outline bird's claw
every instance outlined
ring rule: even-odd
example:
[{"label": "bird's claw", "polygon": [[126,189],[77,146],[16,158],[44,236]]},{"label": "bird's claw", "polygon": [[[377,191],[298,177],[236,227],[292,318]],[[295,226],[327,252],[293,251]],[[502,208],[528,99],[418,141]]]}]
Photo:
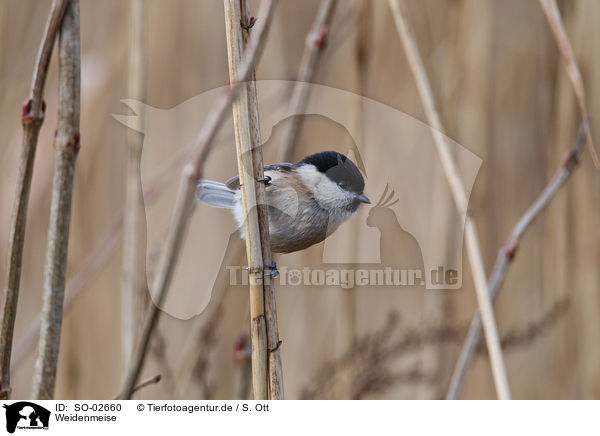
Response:
[{"label": "bird's claw", "polygon": [[264,183],[265,186],[268,186],[270,183],[272,179],[270,176],[266,175],[261,179],[258,179],[258,182],[260,182]]},{"label": "bird's claw", "polygon": [[274,261],[270,263],[272,264],[266,266],[266,268],[270,269],[272,271],[263,274],[266,276],[269,276],[275,278],[279,275],[279,271],[278,271],[276,263]]}]

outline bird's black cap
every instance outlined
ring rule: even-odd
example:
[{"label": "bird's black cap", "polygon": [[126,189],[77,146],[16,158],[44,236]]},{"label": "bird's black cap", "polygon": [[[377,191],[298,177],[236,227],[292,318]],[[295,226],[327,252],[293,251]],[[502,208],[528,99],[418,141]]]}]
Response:
[{"label": "bird's black cap", "polygon": [[342,188],[359,194],[363,192],[365,183],[364,179],[357,166],[346,156],[340,153],[333,151],[325,151],[308,156],[301,161],[300,164],[312,164],[321,172],[327,175],[329,179],[339,184]]}]

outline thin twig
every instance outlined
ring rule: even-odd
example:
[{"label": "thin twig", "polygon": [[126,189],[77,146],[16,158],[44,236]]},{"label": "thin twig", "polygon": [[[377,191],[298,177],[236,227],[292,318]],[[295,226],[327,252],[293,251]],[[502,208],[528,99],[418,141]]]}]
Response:
[{"label": "thin twig", "polygon": [[[577,141],[575,146],[564,158],[560,167],[546,187],[517,223],[508,240],[500,250],[498,254],[494,268],[489,279],[489,288],[491,298],[494,302],[498,295],[507,272],[508,267],[516,255],[521,239],[526,231],[534,221],[545,209],[572,173],[576,166],[586,141],[587,135],[587,120],[581,124]],[[467,371],[475,353],[481,337],[481,316],[477,310],[472,321],[455,368],[447,394],[447,399],[456,399],[460,397],[466,377]]]},{"label": "thin twig", "polygon": [[[138,391],[147,386],[156,384],[160,382],[162,378],[161,375],[162,374],[158,374],[145,380],[140,383],[136,386],[134,387],[133,391],[134,393]],[[116,394],[112,399],[113,400],[120,400],[121,398],[120,394]]]},{"label": "thin twig", "polygon": [[[121,287],[122,350],[124,362],[124,368],[128,368],[128,362],[133,352],[136,335],[142,321],[142,316],[149,300],[146,273],[146,222],[143,193],[141,179],[141,163],[143,140],[139,134],[130,129],[127,133],[127,146],[128,150],[127,161],[125,211],[123,235],[123,265]],[[129,73],[129,88],[130,98],[135,98],[141,101],[145,101],[147,75],[146,70],[146,13],[144,0],[134,0],[132,4],[131,19],[132,34],[131,43]],[[143,117],[143,113],[138,116]]]},{"label": "thin twig", "polygon": [[152,286],[153,303],[146,315],[135,351],[125,381],[123,391],[123,398],[130,399],[136,382],[144,362],[150,338],[160,314],[160,308],[167,295],[170,282],[180,251],[182,240],[189,223],[189,219],[195,202],[194,194],[197,182],[202,176],[205,162],[213,148],[215,139],[218,129],[224,120],[228,109],[242,88],[241,85],[249,78],[256,60],[262,50],[268,29],[272,20],[274,8],[277,2],[273,0],[263,0],[258,13],[260,19],[255,26],[245,52],[244,61],[236,75],[238,79],[233,82],[228,91],[219,98],[203,125],[195,144],[195,151],[192,161],[187,164],[183,170],[173,213],[168,232],[164,250],[159,261],[157,274]]},{"label": "thin twig", "polygon": [[10,380],[10,366],[14,328],[19,292],[27,212],[35,154],[39,132],[44,119],[45,105],[43,98],[43,93],[49,64],[57,32],[68,0],[55,0],[52,4],[40,46],[34,70],[30,94],[22,109],[23,137],[21,155],[17,179],[17,185],[10,226],[8,250],[7,284],[4,293],[5,294],[0,339],[0,399],[8,399],[11,393]]},{"label": "thin twig", "polygon": [[[566,70],[575,93],[581,114],[582,119],[589,119],[589,115],[586,102],[584,84],[572,47],[566,32],[560,12],[555,0],[539,0],[541,6],[544,12],[565,64]],[[589,144],[593,162],[596,168],[600,168],[600,162],[591,135],[591,129],[589,123],[586,123],[586,133]]]},{"label": "thin twig", "polygon": [[40,339],[34,373],[31,397],[35,399],[53,399],[60,341],[67,262],[67,255],[75,162],[79,150],[80,76],[79,1],[71,0],[66,8],[61,25],[59,40],[59,78],[58,119],[55,140],[55,164],[44,278],[44,293],[41,320]]},{"label": "thin twig", "polygon": [[459,214],[465,217],[465,240],[469,257],[479,307],[483,316],[483,325],[491,362],[492,370],[497,394],[499,399],[510,399],[510,393],[503,356],[492,304],[489,293],[481,251],[474,221],[468,209],[468,200],[456,164],[443,134],[443,129],[431,88],[412,30],[406,18],[403,2],[399,0],[389,0],[390,7],[409,63],[414,76],[440,159]]},{"label": "thin twig", "polygon": [[[290,101],[288,114],[303,114],[306,108],[310,92],[310,87],[305,84],[312,82],[315,76],[320,58],[327,45],[329,29],[338,0],[322,0],[317,15],[310,31],[306,38],[305,47],[296,79],[297,82],[294,87]],[[300,126],[302,116],[293,116],[286,125],[281,146],[279,153],[278,162],[287,162],[291,160],[292,156],[292,151]]]}]

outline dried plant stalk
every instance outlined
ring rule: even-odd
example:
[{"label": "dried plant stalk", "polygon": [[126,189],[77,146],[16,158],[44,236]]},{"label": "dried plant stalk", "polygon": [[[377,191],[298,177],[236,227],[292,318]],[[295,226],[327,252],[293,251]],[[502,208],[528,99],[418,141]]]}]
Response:
[{"label": "dried plant stalk", "polygon": [[[526,231],[534,221],[545,209],[560,189],[566,182],[576,166],[586,141],[588,128],[586,119],[581,125],[576,145],[566,156],[550,182],[517,223],[512,232],[510,237],[498,254],[494,268],[489,279],[489,285],[490,295],[493,301],[497,298],[509,266],[514,258],[518,249],[521,240]],[[446,398],[451,399],[458,399],[462,391],[469,366],[476,352],[482,333],[482,321],[479,311],[476,311],[471,323],[453,374]]]},{"label": "dried plant stalk", "polygon": [[[260,233],[260,242],[263,265],[272,265],[273,261],[270,243],[267,202],[264,184],[256,181],[264,178],[264,167],[262,153],[257,94],[255,79],[255,72],[253,72],[247,85],[248,89],[248,105],[250,124],[250,133],[253,169],[257,207],[258,221]],[[284,399],[283,377],[281,351],[277,318],[275,290],[273,280],[263,280],[263,293],[265,317],[267,332],[268,365],[269,381],[269,399]],[[240,9],[242,22],[251,22],[249,2],[245,0],[240,0],[241,7]],[[242,29],[242,35],[245,46],[249,35],[249,30],[245,25]]]},{"label": "dried plant stalk", "polygon": [[[141,179],[141,162],[143,142],[139,134],[130,129],[127,133],[128,154],[127,159],[126,192],[123,235],[123,266],[121,291],[122,352],[126,369],[134,348],[136,335],[142,321],[142,317],[148,301],[148,287],[146,275],[146,224],[143,193]],[[147,75],[146,70],[146,13],[144,0],[133,0],[131,14],[131,25],[132,33],[129,72],[129,88],[130,98],[135,98],[141,101],[145,101]]]},{"label": "dried plant stalk", "polygon": [[465,215],[465,239],[479,306],[482,316],[483,325],[490,357],[496,390],[499,399],[510,399],[510,394],[499,336],[485,274],[481,251],[478,240],[476,227],[473,219],[468,210],[468,200],[455,162],[443,134],[443,129],[431,88],[414,36],[407,20],[403,2],[399,0],[389,0],[389,4],[417,86],[433,136],[436,147],[458,211],[461,215]]},{"label": "dried plant stalk", "polygon": [[[568,76],[573,87],[581,114],[583,119],[589,119],[589,115],[586,102],[584,85],[580,70],[577,64],[571,43],[566,33],[560,12],[555,0],[539,0],[540,4],[543,9],[552,32],[564,61]],[[589,123],[586,123],[586,132],[590,147],[593,162],[596,168],[600,168],[600,162],[594,145],[592,139]]]},{"label": "dried plant stalk", "polygon": [[22,112],[23,135],[22,148],[17,180],[17,185],[10,226],[8,255],[7,280],[3,309],[2,324],[0,338],[0,399],[8,399],[11,393],[10,380],[10,366],[14,328],[19,292],[27,211],[35,154],[39,132],[44,119],[45,105],[43,101],[43,93],[49,64],[57,32],[65,10],[68,0],[55,0],[52,4],[40,46],[34,70],[30,94],[29,98],[24,105]]},{"label": "dried plant stalk", "polygon": [[[273,381],[276,398],[283,398],[281,363],[278,335],[271,339],[267,329],[273,326],[277,330],[277,324],[272,280],[264,280],[265,265],[271,265],[270,243],[268,231],[268,219],[264,186],[260,181],[264,176],[258,113],[258,105],[253,71],[249,77],[250,81],[245,83],[238,99],[233,105],[233,117],[242,206],[245,214],[244,228],[246,237],[246,251],[249,268],[249,279],[252,355],[252,366],[254,399],[269,399],[269,387]],[[234,81],[241,63],[246,37],[244,30],[245,24],[250,22],[248,3],[242,0],[224,0],[230,80]],[[270,319],[268,323],[266,314],[267,296],[272,300]],[[274,358],[273,373],[271,373],[269,350],[277,354]],[[266,374],[270,374],[268,385]]]},{"label": "dried plant stalk", "polygon": [[44,281],[44,293],[41,320],[41,328],[31,396],[35,399],[53,399],[60,340],[67,260],[67,255],[72,194],[75,163],[79,148],[80,78],[79,1],[71,0],[66,8],[61,25],[59,41],[59,99],[58,122],[55,140],[55,163]]},{"label": "dried plant stalk", "polygon": [[[301,61],[296,81],[310,83],[314,79],[317,69],[318,63],[325,48],[326,48],[330,24],[337,4],[337,0],[322,0],[316,17],[311,30],[306,38],[305,47]],[[293,147],[300,127],[302,116],[294,116],[286,125],[281,146],[279,150],[278,162],[289,162],[292,157]],[[309,96],[310,88],[301,83],[296,83],[291,96],[288,114],[303,114],[306,108]]]},{"label": "dried plant stalk", "polygon": [[194,196],[197,182],[202,176],[205,162],[213,148],[215,139],[218,129],[224,120],[228,109],[241,90],[243,83],[249,78],[256,60],[262,51],[276,4],[276,0],[262,0],[258,14],[260,18],[248,43],[243,62],[236,74],[236,79],[229,88],[216,102],[214,108],[209,114],[199,133],[192,161],[186,165],[183,171],[167,236],[165,246],[159,261],[156,278],[152,285],[152,293],[154,301],[144,319],[141,332],[126,376],[121,398],[130,399],[144,362],[152,332],[158,320],[161,306],[167,295],[170,282],[180,251],[182,238],[186,231],[195,201]]}]

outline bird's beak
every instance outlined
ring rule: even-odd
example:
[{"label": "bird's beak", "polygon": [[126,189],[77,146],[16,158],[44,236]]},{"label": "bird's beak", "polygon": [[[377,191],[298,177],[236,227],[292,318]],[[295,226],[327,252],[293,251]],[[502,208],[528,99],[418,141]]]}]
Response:
[{"label": "bird's beak", "polygon": [[360,194],[357,198],[362,203],[371,204],[371,202],[364,194]]}]

